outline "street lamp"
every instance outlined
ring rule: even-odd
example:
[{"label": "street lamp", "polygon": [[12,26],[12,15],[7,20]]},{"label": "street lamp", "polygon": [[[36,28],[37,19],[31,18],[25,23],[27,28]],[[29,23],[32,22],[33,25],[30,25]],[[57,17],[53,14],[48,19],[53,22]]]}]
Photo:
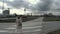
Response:
[{"label": "street lamp", "polygon": [[26,14],[26,7],[24,10],[24,14]]},{"label": "street lamp", "polygon": [[4,10],[4,0],[3,0],[3,4],[2,7],[3,5],[2,10]]}]

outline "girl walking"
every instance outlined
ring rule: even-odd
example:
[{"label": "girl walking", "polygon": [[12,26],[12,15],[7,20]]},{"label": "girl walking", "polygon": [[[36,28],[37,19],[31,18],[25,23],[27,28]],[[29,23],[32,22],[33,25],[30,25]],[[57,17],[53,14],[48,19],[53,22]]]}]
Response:
[{"label": "girl walking", "polygon": [[18,16],[17,15],[16,22],[16,32],[22,33],[22,15]]}]

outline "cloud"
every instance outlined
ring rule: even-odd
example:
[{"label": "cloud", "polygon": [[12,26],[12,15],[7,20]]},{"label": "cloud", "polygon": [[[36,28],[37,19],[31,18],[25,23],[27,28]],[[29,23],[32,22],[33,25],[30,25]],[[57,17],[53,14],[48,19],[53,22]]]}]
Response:
[{"label": "cloud", "polygon": [[[52,13],[52,10],[55,10],[55,11],[53,11],[53,12],[55,12],[55,14],[58,14],[60,12],[59,10],[60,10],[60,0],[40,0],[40,2],[38,2],[35,6],[38,11],[38,13],[48,13],[50,9]],[[58,10],[58,11],[57,11]],[[55,11],[56,11],[56,12]],[[56,13],[57,12],[57,13]]]},{"label": "cloud", "polygon": [[60,0],[57,0],[53,1],[51,8],[52,9],[60,9]]},{"label": "cloud", "polygon": [[25,8],[27,8],[29,3],[22,0],[15,0],[12,2],[8,2],[7,4],[15,8],[27,7]]},{"label": "cloud", "polygon": [[[0,8],[1,6],[0,10],[1,9],[3,8],[3,2],[0,2]],[[4,2],[4,8],[6,8],[8,7],[6,2],[5,4]]]},{"label": "cloud", "polygon": [[[33,5],[28,2],[25,0],[14,0],[8,1],[10,0],[6,1],[8,0],[4,0],[4,3],[7,3],[7,5],[12,7],[15,8],[19,8],[23,7],[28,8],[34,10],[38,10],[45,11],[56,8],[60,8],[60,0],[40,0],[39,3],[38,1],[36,5]],[[1,3],[3,0],[0,0]],[[30,5],[31,5],[31,6],[30,7]]]},{"label": "cloud", "polygon": [[[5,0],[5,2],[4,3],[6,3],[8,7],[11,7],[11,8],[17,8],[18,9],[22,8],[23,7],[27,8],[27,9],[31,9],[32,10],[32,12],[36,12],[37,11],[37,13],[40,13],[41,12],[41,13],[45,13],[46,11],[52,10],[52,9],[60,9],[60,0],[39,0],[39,2],[37,2],[37,4],[34,5],[29,3],[30,3],[24,0],[14,0],[14,1],[7,1],[7,0]],[[2,0],[0,0],[0,2],[2,2]],[[42,12],[41,12],[42,11]]]},{"label": "cloud", "polygon": [[51,1],[52,0],[41,0],[37,5],[37,9],[42,11],[46,11],[50,9]]}]

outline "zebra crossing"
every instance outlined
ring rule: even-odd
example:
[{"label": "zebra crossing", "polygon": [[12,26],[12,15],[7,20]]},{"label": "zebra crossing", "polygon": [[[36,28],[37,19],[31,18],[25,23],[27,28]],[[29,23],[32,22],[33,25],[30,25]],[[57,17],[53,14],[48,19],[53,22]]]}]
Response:
[{"label": "zebra crossing", "polygon": [[12,34],[13,33],[17,33],[17,34],[22,32],[18,31],[20,32],[15,32],[16,30],[16,25],[11,25],[8,27],[0,29],[0,33],[8,33]]},{"label": "zebra crossing", "polygon": [[40,34],[41,31],[43,27],[42,24],[42,19],[44,18],[40,18],[36,19],[32,21],[33,20],[23,23],[23,25],[22,29],[24,34]]},{"label": "zebra crossing", "polygon": [[[22,30],[23,34],[40,34],[40,30],[41,31],[43,26],[42,25],[42,21],[40,19],[42,18],[37,18],[39,19],[29,21],[27,22],[22,23]],[[5,24],[4,26],[7,26],[3,28],[3,25],[2,27],[1,25],[2,29],[1,27],[0,29],[0,33],[9,33],[12,34],[12,33],[16,34],[14,33],[19,34],[17,33],[21,34],[19,33],[20,31],[19,32],[15,32],[16,28],[16,24],[14,23],[12,24],[7,24],[9,25]]]},{"label": "zebra crossing", "polygon": [[[31,27],[23,27],[22,29],[24,34],[25,33],[29,33],[36,32],[40,32],[40,27],[42,26],[35,26]],[[0,33],[18,33],[14,31],[16,30],[16,27],[7,27],[9,28],[5,28],[1,30],[0,29]],[[13,26],[14,26],[14,25],[13,24]],[[20,31],[19,30],[19,32],[20,32]]]}]

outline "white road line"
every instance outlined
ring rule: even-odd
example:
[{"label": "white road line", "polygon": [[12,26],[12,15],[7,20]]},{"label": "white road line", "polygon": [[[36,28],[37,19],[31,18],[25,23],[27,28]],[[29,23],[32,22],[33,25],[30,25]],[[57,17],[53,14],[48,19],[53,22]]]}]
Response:
[{"label": "white road line", "polygon": [[22,29],[31,29],[38,28],[42,28],[42,26],[35,26],[33,27],[22,27]]},{"label": "white road line", "polygon": [[10,27],[6,28],[3,29],[16,29],[16,25],[11,25]]},{"label": "white road line", "polygon": [[26,31],[26,30],[22,32],[34,32],[41,31],[41,29],[35,29],[37,30],[32,30],[28,31],[30,30]]},{"label": "white road line", "polygon": [[[38,28],[42,28],[42,26],[37,26],[35,27],[22,27],[22,29],[31,29]],[[14,27],[9,27],[7,28],[3,28],[6,29],[17,29]]]},{"label": "white road line", "polygon": [[8,28],[4,28],[7,29],[15,29],[17,28],[10,27]]},{"label": "white road line", "polygon": [[[22,27],[22,29],[31,29],[38,28],[42,28],[42,26],[34,26],[32,27]],[[16,29],[16,27],[9,27],[7,28],[3,28],[6,29]]]},{"label": "white road line", "polygon": [[8,32],[8,30],[0,30],[0,32]]}]

